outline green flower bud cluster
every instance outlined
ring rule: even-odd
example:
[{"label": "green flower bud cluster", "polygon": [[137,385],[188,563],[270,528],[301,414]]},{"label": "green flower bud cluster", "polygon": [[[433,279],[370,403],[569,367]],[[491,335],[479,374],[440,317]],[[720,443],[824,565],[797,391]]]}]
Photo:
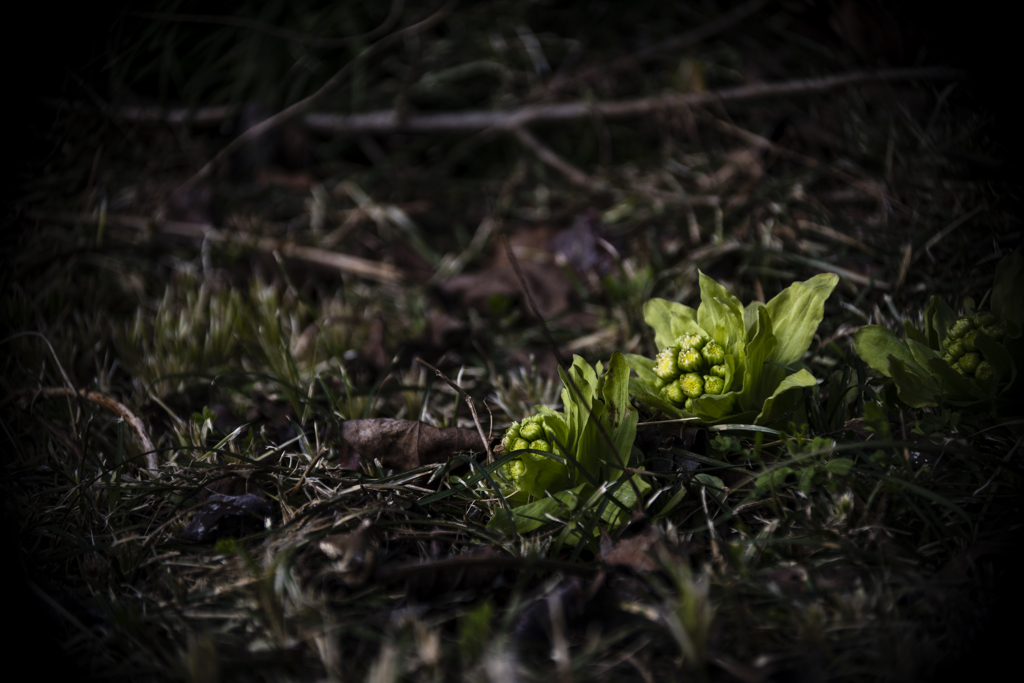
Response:
[{"label": "green flower bud cluster", "polygon": [[714,340],[702,335],[687,334],[677,338],[672,345],[661,350],[655,358],[654,372],[658,379],[657,386],[663,398],[677,404],[682,404],[687,411],[692,409],[694,400],[706,395],[718,395],[726,392],[725,381],[727,370],[725,363],[726,353],[724,348]]},{"label": "green flower bud cluster", "polygon": [[1006,323],[999,321],[993,313],[985,312],[961,317],[950,326],[942,343],[943,359],[955,370],[962,375],[969,376],[981,381],[987,381],[995,376],[995,368],[985,359],[983,353],[975,347],[978,334],[983,334],[998,342],[1002,341],[1007,332]]},{"label": "green flower bud cluster", "polygon": [[[524,419],[522,423],[515,422],[507,429],[502,441],[505,453],[522,450],[531,449],[538,451],[553,452],[553,445],[546,438],[544,427],[540,421],[540,415],[534,415]],[[514,481],[525,472],[525,465],[518,459],[514,459],[504,466],[506,474]]]}]

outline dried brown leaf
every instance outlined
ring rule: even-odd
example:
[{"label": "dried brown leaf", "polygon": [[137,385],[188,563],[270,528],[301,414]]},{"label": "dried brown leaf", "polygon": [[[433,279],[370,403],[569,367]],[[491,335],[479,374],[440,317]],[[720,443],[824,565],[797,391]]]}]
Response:
[{"label": "dried brown leaf", "polygon": [[342,422],[341,431],[344,440],[366,460],[378,459],[383,466],[398,471],[408,470],[427,464],[444,462],[458,452],[484,449],[479,434],[474,430],[458,428],[437,428],[421,422],[389,418],[356,419]]}]

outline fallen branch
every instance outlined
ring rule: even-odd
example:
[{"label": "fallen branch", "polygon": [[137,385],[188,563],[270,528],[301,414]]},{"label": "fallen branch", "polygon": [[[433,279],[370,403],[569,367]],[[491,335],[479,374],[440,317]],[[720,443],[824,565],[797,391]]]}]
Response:
[{"label": "fallen branch", "polygon": [[61,396],[80,396],[113,412],[123,419],[133,429],[146,456],[149,471],[154,475],[158,473],[159,467],[156,451],[141,422],[127,407],[108,396],[99,392],[84,389],[76,390],[65,387],[50,387],[37,389],[24,389],[13,393],[0,400],[0,407],[15,399],[27,396],[47,398]]},{"label": "fallen branch", "polygon": [[923,67],[865,71],[856,71],[831,76],[738,86],[720,90],[680,94],[675,93],[630,100],[599,102],[578,101],[530,105],[505,111],[476,110],[400,115],[395,109],[350,115],[311,113],[303,117],[306,127],[320,133],[341,135],[362,133],[366,134],[462,132],[489,129],[512,132],[534,123],[574,120],[597,114],[607,118],[620,118],[642,115],[665,109],[702,107],[711,104],[819,93],[862,83],[913,80],[947,80],[963,78],[967,72],[945,67]]},{"label": "fallen branch", "polygon": [[550,166],[564,175],[574,184],[593,192],[601,191],[607,188],[606,184],[593,178],[571,164],[541,142],[524,128],[516,128],[514,132],[519,142],[529,149],[544,163]]},{"label": "fallen branch", "polygon": [[[269,254],[276,252],[284,257],[313,265],[324,266],[383,282],[397,282],[403,279],[404,273],[397,266],[349,255],[264,237],[259,237],[242,232],[222,230],[207,224],[170,221],[156,221],[140,216],[111,214],[105,217],[106,224],[131,229],[145,234],[155,229],[159,235],[244,246]],[[97,216],[70,213],[30,212],[27,217],[38,220],[65,223],[94,224],[101,219]]]}]

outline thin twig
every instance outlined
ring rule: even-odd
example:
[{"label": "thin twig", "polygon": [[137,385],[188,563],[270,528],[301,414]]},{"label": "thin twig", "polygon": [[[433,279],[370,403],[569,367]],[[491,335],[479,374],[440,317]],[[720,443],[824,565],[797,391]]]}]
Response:
[{"label": "thin twig", "polygon": [[601,102],[578,101],[529,105],[504,111],[480,110],[411,114],[403,118],[394,109],[348,115],[310,113],[304,117],[305,126],[317,132],[340,135],[362,133],[386,134],[400,132],[418,133],[457,132],[491,129],[510,131],[539,122],[571,121],[597,114],[607,118],[620,118],[642,115],[665,109],[702,107],[717,102],[725,103],[819,93],[862,83],[913,80],[946,80],[963,78],[967,72],[945,67],[916,67],[910,68],[854,71],[826,77],[796,79],[778,82],[745,85],[714,91],[663,94],[639,99]]},{"label": "thin twig", "polygon": [[[196,240],[244,246],[269,254],[277,252],[284,257],[309,264],[323,266],[384,282],[398,282],[404,279],[404,272],[394,265],[313,247],[252,235],[239,231],[230,231],[199,223],[168,221],[156,221],[140,216],[114,214],[106,216],[107,225],[123,227],[147,234],[155,226],[159,235],[182,237]],[[69,223],[92,224],[99,219],[93,215],[56,212],[29,212],[28,216],[36,220]]]},{"label": "thin twig", "polygon": [[91,391],[84,389],[76,390],[65,387],[48,387],[36,389],[22,389],[6,396],[0,400],[0,408],[13,400],[26,396],[49,398],[59,396],[80,396],[115,413],[128,424],[134,431],[146,456],[149,471],[154,475],[158,473],[159,467],[156,451],[141,422],[126,406],[106,395],[96,391]]},{"label": "thin twig", "polygon": [[305,112],[318,100],[341,84],[356,64],[409,35],[428,29],[437,23],[454,8],[459,0],[446,0],[445,4],[436,12],[424,20],[388,35],[369,46],[332,76],[314,93],[251,127],[235,138],[203,166],[200,170],[187,180],[175,192],[176,196],[206,178],[218,167],[229,159],[237,150],[294,117]]},{"label": "thin twig", "polygon": [[984,205],[976,207],[970,211],[956,219],[928,240],[924,246],[914,254],[911,260],[915,261],[923,254],[939,243],[943,239],[955,230],[979,213],[988,207]]},{"label": "thin twig", "polygon": [[490,443],[482,428],[473,400],[460,386],[449,378],[440,370],[417,356],[416,361],[435,372],[436,376],[442,379],[465,399],[472,415],[474,423],[477,429],[486,453],[488,464],[493,461],[493,455],[490,447]]},{"label": "thin twig", "polygon": [[593,192],[598,192],[608,189],[606,184],[593,178],[584,172],[578,169],[541,142],[523,127],[516,127],[513,132],[519,142],[529,149],[544,163],[550,166],[564,175],[574,184]]}]

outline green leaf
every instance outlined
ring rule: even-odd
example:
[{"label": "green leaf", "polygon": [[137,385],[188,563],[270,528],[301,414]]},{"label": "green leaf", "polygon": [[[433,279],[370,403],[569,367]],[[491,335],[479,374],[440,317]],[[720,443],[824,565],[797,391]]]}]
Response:
[{"label": "green leaf", "polygon": [[944,363],[940,355],[936,351],[924,344],[914,339],[907,338],[906,345],[914,359],[915,363],[918,367],[926,368],[930,367],[931,361],[938,360]]},{"label": "green leaf", "polygon": [[748,342],[752,339],[756,331],[759,318],[759,309],[764,309],[765,305],[761,302],[757,301],[753,301],[744,308],[743,315],[744,326],[746,331],[746,338]]},{"label": "green leaf", "polygon": [[651,386],[645,383],[639,378],[630,378],[630,393],[635,398],[650,409],[655,411],[659,411],[670,417],[679,418],[694,417],[681,408],[666,400],[659,394],[653,392]]},{"label": "green leaf", "polygon": [[935,376],[939,378],[946,399],[956,402],[971,401],[984,398],[989,394],[972,379],[962,375],[955,371],[950,365],[940,358],[929,361],[929,368]]},{"label": "green leaf", "polygon": [[834,458],[825,463],[823,469],[829,472],[841,476],[847,476],[854,464],[853,460],[846,458]]},{"label": "green leaf", "polygon": [[930,348],[938,350],[950,326],[957,320],[956,312],[944,301],[936,296],[931,296],[925,310],[925,328],[924,332],[927,338],[927,344]]},{"label": "green leaf", "polygon": [[[922,373],[920,368],[912,359],[909,364],[891,354],[888,358],[887,372],[885,374],[894,380],[899,398],[911,407],[918,408],[928,405],[933,406],[937,405],[941,395],[941,388],[932,376],[928,373]],[[946,364],[939,358],[938,363]]]},{"label": "green leaf", "polygon": [[[755,332],[747,347],[742,389],[739,399],[740,407],[746,410],[760,410],[764,400],[774,389],[777,384],[770,386],[775,372],[770,370],[766,373],[765,363],[771,355],[777,342],[772,330],[772,322],[765,306],[757,309],[758,319],[754,326]],[[779,381],[784,372],[779,369]]]},{"label": "green leaf", "polygon": [[[552,521],[548,515],[560,518],[568,517],[575,509],[579,501],[579,495],[583,488],[582,484],[574,489],[560,491],[551,496],[514,508],[512,513],[516,531],[521,534],[534,530]],[[508,535],[513,534],[507,515],[495,514],[487,524],[487,528]]]},{"label": "green leaf", "polygon": [[[925,334],[920,331],[911,323],[909,319],[904,319],[904,332],[906,340],[913,340],[925,346],[931,346]],[[938,348],[937,346],[933,348]]]},{"label": "green leaf", "polygon": [[791,365],[800,360],[806,352],[823,317],[825,300],[829,297],[838,282],[838,275],[831,273],[824,273],[815,276],[804,282],[795,282],[766,304],[778,343],[769,359],[784,365]]},{"label": "green leaf", "polygon": [[518,488],[535,498],[540,498],[550,491],[560,491],[571,485],[574,480],[566,463],[555,455],[543,455],[534,452],[524,451],[519,458],[525,470],[516,482]]},{"label": "green leaf", "polygon": [[705,395],[694,402],[695,413],[701,420],[711,423],[717,422],[728,416],[731,417],[735,411],[738,396],[738,392],[731,392],[721,395]]},{"label": "green leaf", "polygon": [[701,294],[701,303],[697,311],[697,324],[712,337],[729,349],[735,341],[743,342],[745,335],[743,321],[743,308],[739,300],[713,279],[699,271],[699,279]]},{"label": "green leaf", "polygon": [[687,333],[699,333],[699,327],[697,323],[697,313],[694,309],[679,303],[653,297],[644,304],[644,321],[655,330],[655,344],[660,350],[672,344],[678,336]]},{"label": "green leaf", "polygon": [[629,511],[635,508],[637,500],[637,490],[643,498],[651,489],[651,485],[640,475],[633,475],[629,480],[625,479],[618,483],[611,496],[622,505],[618,505],[609,502],[602,511],[601,519],[612,527],[618,527],[630,521],[632,515]]},{"label": "green leaf", "polygon": [[808,467],[801,470],[798,479],[798,484],[797,488],[806,495],[810,493],[813,485],[813,480],[815,473],[815,469]]},{"label": "green leaf", "polygon": [[699,483],[702,487],[707,489],[708,495],[721,505],[725,486],[723,480],[716,476],[704,473],[695,475],[694,480]]},{"label": "green leaf", "polygon": [[769,424],[782,419],[791,413],[801,396],[800,390],[805,387],[815,386],[817,379],[804,368],[797,372],[785,377],[772,394],[765,400],[761,412],[755,420],[755,424]]},{"label": "green leaf", "polygon": [[854,337],[854,348],[859,357],[874,370],[887,377],[891,377],[889,357],[894,357],[905,364],[909,364],[919,368],[919,374],[925,374],[924,369],[919,367],[909,348],[889,330],[883,327],[875,325],[867,325],[859,329]]}]

